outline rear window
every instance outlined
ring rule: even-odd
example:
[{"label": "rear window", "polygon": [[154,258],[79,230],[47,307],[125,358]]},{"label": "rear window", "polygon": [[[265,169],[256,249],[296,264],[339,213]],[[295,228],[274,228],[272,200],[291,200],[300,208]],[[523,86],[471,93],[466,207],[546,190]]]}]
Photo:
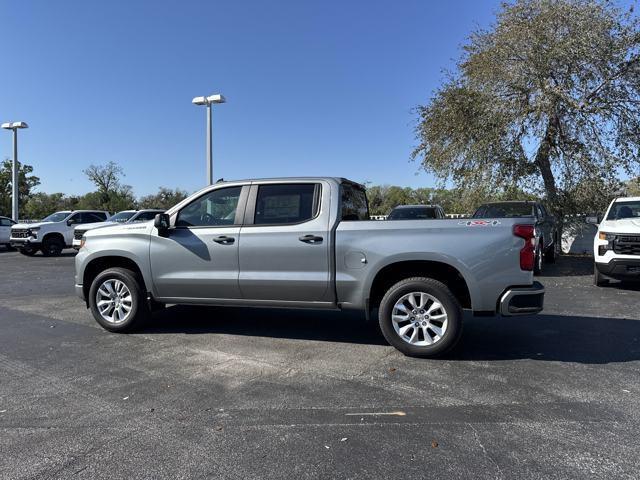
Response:
[{"label": "rear window", "polygon": [[473,218],[514,218],[530,216],[534,216],[534,208],[535,204],[531,203],[497,203],[495,204],[483,205],[474,213]]},{"label": "rear window", "polygon": [[439,217],[438,213],[434,207],[410,207],[408,208],[397,208],[393,209],[387,218],[389,220],[402,220],[425,219],[435,219]]},{"label": "rear window", "polygon": [[341,211],[340,218],[345,221],[364,220],[369,220],[369,212],[367,198],[364,189],[355,185],[347,183],[343,183],[341,186]]}]

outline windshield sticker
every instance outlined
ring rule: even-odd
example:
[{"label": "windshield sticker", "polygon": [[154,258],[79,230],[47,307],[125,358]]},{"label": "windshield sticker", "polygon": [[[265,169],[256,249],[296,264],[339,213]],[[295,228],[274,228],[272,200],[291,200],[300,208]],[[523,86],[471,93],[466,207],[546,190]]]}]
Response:
[{"label": "windshield sticker", "polygon": [[464,225],[468,227],[479,227],[492,226],[496,226],[501,224],[500,221],[496,220],[469,220],[467,221],[459,222],[459,225]]}]

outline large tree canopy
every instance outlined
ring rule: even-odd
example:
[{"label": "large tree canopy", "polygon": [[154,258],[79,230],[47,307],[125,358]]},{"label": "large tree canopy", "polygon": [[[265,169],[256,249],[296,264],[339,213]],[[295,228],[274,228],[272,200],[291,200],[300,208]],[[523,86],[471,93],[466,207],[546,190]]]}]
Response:
[{"label": "large tree canopy", "polygon": [[[24,207],[26,199],[31,195],[32,190],[40,184],[40,179],[36,176],[32,174],[34,167],[18,162],[18,181],[19,215],[21,219],[25,212]],[[0,215],[7,216],[11,216],[12,194],[12,161],[7,159],[0,164]]]},{"label": "large tree canopy", "polygon": [[640,137],[640,35],[638,19],[632,11],[622,12],[609,2],[593,0],[518,0],[503,4],[491,29],[473,32],[456,67],[428,104],[418,108],[419,120],[416,132],[419,143],[413,153],[425,169],[442,179],[468,190],[480,187],[501,190],[507,187],[519,186],[543,194],[554,211],[559,215],[600,208],[619,186],[618,177],[622,174],[630,176],[638,174]]}]

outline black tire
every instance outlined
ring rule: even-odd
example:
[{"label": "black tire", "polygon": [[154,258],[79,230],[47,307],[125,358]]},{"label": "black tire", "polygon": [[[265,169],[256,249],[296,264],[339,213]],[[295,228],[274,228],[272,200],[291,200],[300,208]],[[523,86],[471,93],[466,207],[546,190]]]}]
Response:
[{"label": "black tire", "polygon": [[[381,302],[379,310],[379,325],[385,339],[393,346],[405,355],[424,358],[440,356],[453,348],[458,341],[462,333],[463,316],[460,304],[448,288],[442,283],[434,279],[423,277],[415,277],[405,279],[397,283],[387,290]],[[413,292],[426,293],[440,302],[447,314],[447,327],[442,337],[433,344],[420,346],[410,344],[401,337],[394,327],[392,317],[394,306],[402,297]],[[421,334],[424,340],[424,333]]]},{"label": "black tire", "polygon": [[608,284],[610,280],[605,277],[605,276],[601,274],[597,268],[594,261],[594,285],[600,287]]},{"label": "black tire", "polygon": [[24,255],[27,256],[34,256],[37,252],[38,250],[33,247],[29,246],[19,247],[19,252]]},{"label": "black tire", "polygon": [[42,246],[41,250],[44,256],[52,257],[53,256],[59,256],[64,248],[64,242],[60,238],[56,237],[45,237]]},{"label": "black tire", "polygon": [[[102,327],[111,332],[122,333],[131,331],[138,327],[149,318],[150,312],[147,304],[145,292],[141,282],[133,271],[123,268],[117,267],[105,270],[98,274],[93,281],[90,287],[88,300],[90,309],[94,318]],[[124,283],[129,290],[131,297],[131,310],[125,320],[120,323],[113,323],[106,320],[99,312],[96,301],[96,297],[98,290],[106,280],[118,280]]]},{"label": "black tire", "polygon": [[12,244],[5,244],[6,250],[9,251],[14,251],[17,249],[14,247],[10,245]]},{"label": "black tire", "polygon": [[534,272],[533,270],[534,275],[539,275],[542,273],[543,265],[543,252],[540,246],[540,245],[536,248],[535,252],[534,261]]}]

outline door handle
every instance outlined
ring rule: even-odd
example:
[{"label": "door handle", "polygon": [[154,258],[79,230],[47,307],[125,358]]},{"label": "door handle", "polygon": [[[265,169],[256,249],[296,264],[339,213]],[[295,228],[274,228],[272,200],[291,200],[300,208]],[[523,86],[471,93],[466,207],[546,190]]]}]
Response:
[{"label": "door handle", "polygon": [[225,245],[229,245],[234,243],[235,242],[235,238],[222,235],[217,237],[213,239],[214,242]]},{"label": "door handle", "polygon": [[307,235],[299,236],[299,240],[306,243],[313,244],[321,243],[323,241],[323,237],[310,234]]}]

